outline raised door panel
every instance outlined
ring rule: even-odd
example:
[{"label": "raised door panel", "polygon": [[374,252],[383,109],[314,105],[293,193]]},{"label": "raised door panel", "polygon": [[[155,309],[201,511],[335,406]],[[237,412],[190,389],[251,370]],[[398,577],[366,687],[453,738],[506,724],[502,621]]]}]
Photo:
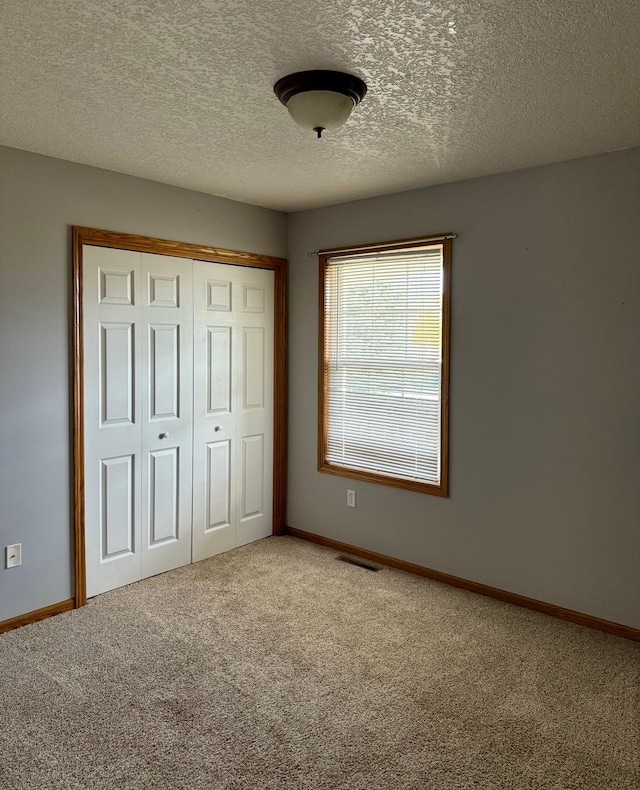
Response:
[{"label": "raised door panel", "polygon": [[[184,273],[173,272],[166,274],[161,274],[157,272],[151,272],[147,270],[146,272],[148,279],[148,305],[152,307],[180,308],[180,284],[181,278],[184,279]],[[152,262],[151,256],[145,256],[145,262]],[[190,265],[189,261],[184,263],[185,268]],[[153,256],[157,260],[163,256]]]},{"label": "raised door panel", "polygon": [[[158,546],[180,540],[179,498],[181,493],[179,476],[180,466],[180,451],[178,446],[149,453],[149,541],[151,546]],[[189,491],[183,494],[188,495]]]},{"label": "raised door panel", "polygon": [[134,423],[135,381],[135,357],[134,342],[135,324],[130,322],[101,322],[99,330],[99,378],[98,387],[100,426],[104,427]]},{"label": "raised door panel", "polygon": [[209,415],[231,414],[232,409],[231,399],[232,391],[232,372],[233,368],[232,349],[232,329],[228,326],[216,326],[206,325],[207,341],[206,376],[207,398],[206,410]]},{"label": "raised door panel", "polygon": [[[134,293],[134,268],[130,268],[126,263],[123,269],[118,269],[110,268],[108,262],[98,267],[98,276],[99,292],[98,299],[100,304],[105,304],[133,306],[135,302]],[[105,254],[110,254],[106,249]]]},{"label": "raised door panel", "polygon": [[158,421],[179,418],[180,370],[180,326],[176,324],[149,324],[149,421]]},{"label": "raised door panel", "polygon": [[242,406],[244,410],[253,409],[263,409],[265,400],[265,375],[266,371],[265,356],[265,327],[245,327],[240,330],[242,334],[243,358],[243,368],[242,372],[243,388]]},{"label": "raised door panel", "polygon": [[257,435],[242,438],[242,495],[241,520],[244,521],[264,516],[264,469],[265,465],[264,450],[264,435]]},{"label": "raised door panel", "polygon": [[242,291],[243,295],[242,312],[246,313],[250,312],[259,313],[264,313],[267,305],[267,297],[265,291],[265,284],[255,283],[243,284]]},{"label": "raised door panel", "polygon": [[213,273],[202,272],[202,266],[207,264],[197,264],[204,277],[204,281],[199,283],[199,289],[204,285],[205,290],[206,310],[211,312],[232,313],[233,284],[231,280],[224,277],[224,271],[221,279],[213,279],[209,276]]},{"label": "raised door panel", "polygon": [[229,439],[207,444],[207,474],[206,485],[207,499],[205,532],[209,533],[213,530],[225,529],[231,525],[231,443]]},{"label": "raised door panel", "polygon": [[100,459],[100,498],[101,562],[117,560],[133,554],[136,548],[135,525],[135,455],[126,455],[121,457]]}]

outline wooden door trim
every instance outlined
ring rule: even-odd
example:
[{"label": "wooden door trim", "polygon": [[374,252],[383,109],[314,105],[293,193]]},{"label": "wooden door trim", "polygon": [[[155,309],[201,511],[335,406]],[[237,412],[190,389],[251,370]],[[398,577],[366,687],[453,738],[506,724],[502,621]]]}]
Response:
[{"label": "wooden door trim", "polygon": [[286,530],[287,426],[287,371],[286,367],[287,309],[287,260],[270,256],[84,227],[72,226],[73,305],[73,460],[75,603],[76,609],[86,604],[85,481],[84,456],[84,389],[83,300],[83,245],[97,246],[272,270],[275,278],[274,311],[274,398],[273,535],[284,535]]}]

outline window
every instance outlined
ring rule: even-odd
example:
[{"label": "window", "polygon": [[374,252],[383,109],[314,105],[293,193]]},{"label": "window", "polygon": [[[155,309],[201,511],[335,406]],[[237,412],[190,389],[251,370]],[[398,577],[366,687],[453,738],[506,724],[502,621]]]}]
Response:
[{"label": "window", "polygon": [[320,253],[320,295],[319,470],[325,472],[448,497],[448,411],[451,235],[324,252]]}]

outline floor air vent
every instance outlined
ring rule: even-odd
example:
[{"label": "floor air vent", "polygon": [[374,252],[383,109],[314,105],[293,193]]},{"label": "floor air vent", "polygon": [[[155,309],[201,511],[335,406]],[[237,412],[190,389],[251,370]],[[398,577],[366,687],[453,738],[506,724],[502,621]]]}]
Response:
[{"label": "floor air vent", "polygon": [[343,555],[337,557],[337,560],[343,562],[357,566],[365,569],[371,571],[378,571],[382,568],[366,561],[361,559]]}]

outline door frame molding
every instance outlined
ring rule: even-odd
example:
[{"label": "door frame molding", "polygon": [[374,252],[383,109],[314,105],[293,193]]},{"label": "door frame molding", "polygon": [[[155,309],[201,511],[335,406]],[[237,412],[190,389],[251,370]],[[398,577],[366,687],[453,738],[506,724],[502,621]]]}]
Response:
[{"label": "door frame molding", "polygon": [[73,306],[73,510],[75,543],[74,552],[75,578],[75,609],[86,604],[85,485],[84,454],[84,379],[83,298],[83,245],[89,245],[186,258],[196,260],[272,270],[275,278],[274,311],[274,404],[273,535],[284,535],[286,530],[287,424],[287,372],[286,368],[287,298],[287,259],[231,250],[72,225]]}]

